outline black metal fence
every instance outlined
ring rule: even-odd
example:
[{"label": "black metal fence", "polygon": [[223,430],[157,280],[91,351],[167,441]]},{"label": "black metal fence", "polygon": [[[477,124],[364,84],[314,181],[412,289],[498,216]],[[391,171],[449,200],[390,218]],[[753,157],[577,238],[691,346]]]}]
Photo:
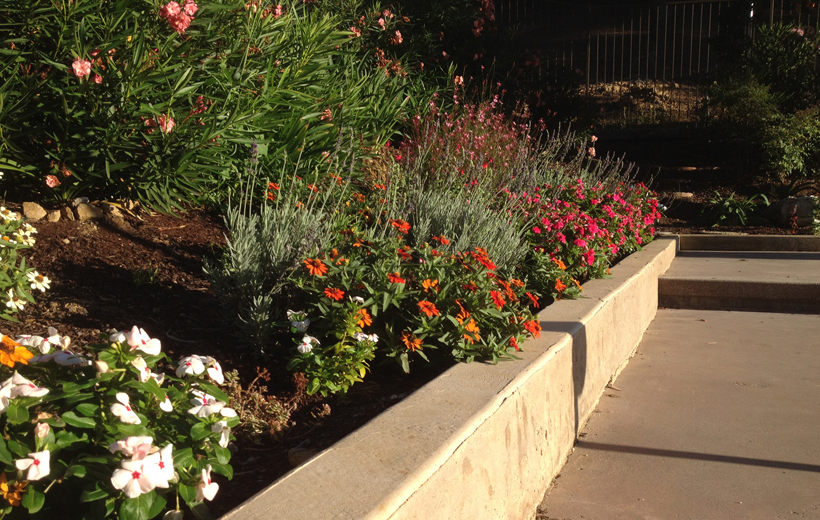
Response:
[{"label": "black metal fence", "polygon": [[716,45],[730,43],[734,35],[755,37],[758,26],[777,22],[820,31],[820,1],[767,0],[754,2],[733,0],[696,0],[627,2],[610,0],[571,2],[555,0],[497,0],[495,6],[498,23],[509,26],[517,26],[527,46],[540,51],[542,67],[570,67],[584,77],[583,94],[601,109],[603,122],[616,124],[671,121],[695,121],[702,98],[702,79],[720,65]]}]

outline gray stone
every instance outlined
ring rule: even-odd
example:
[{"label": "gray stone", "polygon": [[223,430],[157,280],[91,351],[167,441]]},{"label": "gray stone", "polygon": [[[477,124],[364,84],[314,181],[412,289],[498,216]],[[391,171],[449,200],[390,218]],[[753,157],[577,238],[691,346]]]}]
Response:
[{"label": "gray stone", "polygon": [[818,202],[817,197],[811,196],[802,196],[798,197],[788,197],[771,205],[771,211],[773,216],[781,226],[788,227],[792,226],[796,218],[796,226],[807,226],[812,224],[814,219],[813,215],[814,209]]},{"label": "gray stone", "polygon": [[23,214],[28,220],[33,221],[38,221],[46,217],[47,211],[43,207],[36,203],[30,202],[23,202]]},{"label": "gray stone", "polygon": [[77,206],[76,211],[76,216],[80,221],[84,221],[102,218],[104,213],[101,209],[94,206],[88,204],[82,203]]},{"label": "gray stone", "polygon": [[125,217],[124,216],[121,210],[115,205],[106,203],[102,205],[102,208],[105,213],[109,215],[113,218],[117,218],[121,219]]},{"label": "gray stone", "polygon": [[81,204],[87,204],[89,201],[88,197],[78,197],[73,200],[72,199],[71,205],[76,208],[77,207]]},{"label": "gray stone", "polygon": [[50,222],[56,222],[60,220],[61,214],[60,216],[60,211],[49,211],[47,215],[47,220]]},{"label": "gray stone", "polygon": [[75,217],[73,212],[71,208],[67,207],[65,207],[60,210],[61,216],[67,220],[75,220]]}]

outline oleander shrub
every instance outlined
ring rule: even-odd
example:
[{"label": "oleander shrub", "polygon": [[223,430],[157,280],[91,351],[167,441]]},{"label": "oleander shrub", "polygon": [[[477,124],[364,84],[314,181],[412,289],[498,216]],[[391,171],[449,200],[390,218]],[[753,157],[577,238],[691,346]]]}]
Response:
[{"label": "oleander shrub", "polygon": [[359,148],[381,144],[391,137],[402,118],[412,83],[403,75],[388,75],[373,61],[363,61],[354,53],[356,37],[338,29],[339,18],[296,1],[279,5],[231,0],[163,4],[153,0],[81,0],[65,3],[13,0],[4,5],[5,20],[0,29],[4,42],[0,65],[7,80],[0,92],[0,160],[11,195],[66,199],[82,194],[96,198],[109,197],[138,200],[166,212],[207,195],[219,201],[236,186],[251,140],[258,140],[260,160],[275,170],[286,164],[309,172],[330,154],[349,155]]}]

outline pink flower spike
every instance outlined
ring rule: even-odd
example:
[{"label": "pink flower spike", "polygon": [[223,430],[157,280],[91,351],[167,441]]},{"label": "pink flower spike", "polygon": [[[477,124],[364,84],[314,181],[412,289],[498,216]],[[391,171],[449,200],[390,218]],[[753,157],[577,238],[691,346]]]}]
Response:
[{"label": "pink flower spike", "polygon": [[160,16],[166,19],[174,17],[180,14],[181,10],[180,6],[176,1],[171,1],[160,9]]},{"label": "pink flower spike", "polygon": [[219,488],[219,485],[211,480],[211,473],[212,467],[209,463],[206,468],[202,470],[202,481],[196,486],[197,494],[196,501],[213,500]]},{"label": "pink flower spike", "polygon": [[89,75],[91,70],[91,62],[87,60],[77,57],[72,64],[73,73],[79,78],[81,79],[84,77]]},{"label": "pink flower spike", "polygon": [[159,122],[159,126],[162,133],[168,134],[172,131],[175,125],[174,119],[167,116],[167,114],[164,114],[158,117]]}]

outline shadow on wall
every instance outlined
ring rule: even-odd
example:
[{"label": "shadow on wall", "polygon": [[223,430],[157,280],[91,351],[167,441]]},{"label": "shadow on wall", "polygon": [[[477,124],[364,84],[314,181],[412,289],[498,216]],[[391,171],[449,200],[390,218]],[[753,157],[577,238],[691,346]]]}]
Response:
[{"label": "shadow on wall", "polygon": [[572,338],[571,344],[572,354],[572,368],[574,403],[574,430],[576,439],[582,427],[580,413],[580,398],[584,390],[586,382],[587,364],[587,338],[586,327],[580,322],[547,321],[540,322],[543,332],[555,332],[569,334]]}]

